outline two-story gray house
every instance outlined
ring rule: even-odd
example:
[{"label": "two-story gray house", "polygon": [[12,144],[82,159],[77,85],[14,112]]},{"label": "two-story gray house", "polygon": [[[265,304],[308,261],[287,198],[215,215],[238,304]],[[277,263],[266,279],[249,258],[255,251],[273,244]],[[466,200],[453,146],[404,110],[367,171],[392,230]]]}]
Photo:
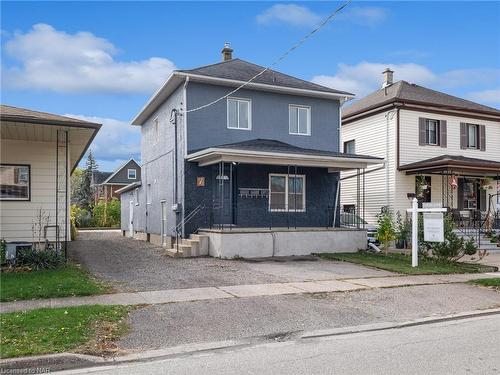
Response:
[{"label": "two-story gray house", "polygon": [[338,204],[339,170],[363,170],[369,165],[382,163],[382,159],[339,152],[340,105],[353,94],[322,86],[268,69],[242,60],[232,58],[232,50],[227,44],[222,51],[223,62],[188,70],[176,70],[153,96],[131,123],[141,127],[141,184],[132,184],[120,190],[122,203],[122,229],[124,233],[174,248],[168,253],[180,256],[207,254],[223,257],[241,256],[246,257],[305,254],[315,251],[355,251],[366,246],[365,231],[336,228]]}]

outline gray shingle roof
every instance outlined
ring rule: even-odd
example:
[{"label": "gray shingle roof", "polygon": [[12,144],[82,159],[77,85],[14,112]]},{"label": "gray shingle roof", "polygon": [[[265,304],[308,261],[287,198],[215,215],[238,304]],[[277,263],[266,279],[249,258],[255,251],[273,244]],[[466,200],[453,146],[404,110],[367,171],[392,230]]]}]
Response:
[{"label": "gray shingle roof", "polygon": [[5,121],[28,122],[30,123],[39,122],[61,124],[79,126],[86,126],[95,128],[101,126],[98,124],[69,117],[57,115],[49,113],[37,111],[1,104],[0,107],[0,118]]},{"label": "gray shingle roof", "polygon": [[[241,81],[247,81],[266,68],[237,58],[231,60],[187,70],[178,70],[180,72],[234,80]],[[270,69],[251,82],[286,87],[309,90],[331,93],[353,95],[350,93],[333,89],[304,80],[296,78]]]},{"label": "gray shingle roof", "polygon": [[[253,140],[246,141],[209,147],[207,148],[220,148],[252,151],[269,152],[289,154],[296,154],[320,156],[350,158],[361,158],[366,159],[383,160],[380,158],[369,156],[353,154],[347,154],[338,152],[310,149],[294,146],[280,141],[265,139],[255,139]],[[191,153],[194,153],[202,150],[197,150]]]},{"label": "gray shingle roof", "polygon": [[392,85],[378,90],[343,109],[343,118],[349,117],[396,101],[407,102],[416,102],[436,107],[445,107],[453,109],[458,109],[476,112],[482,112],[500,115],[500,110],[457,97],[423,87],[415,84],[411,84],[405,81],[398,81]]}]

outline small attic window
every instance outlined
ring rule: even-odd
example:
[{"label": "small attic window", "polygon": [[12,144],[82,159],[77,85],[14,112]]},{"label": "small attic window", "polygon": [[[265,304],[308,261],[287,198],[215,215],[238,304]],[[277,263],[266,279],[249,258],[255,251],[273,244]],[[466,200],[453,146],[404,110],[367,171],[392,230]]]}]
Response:
[{"label": "small attic window", "polygon": [[127,172],[128,179],[133,179],[135,180],[137,175],[136,170],[137,169],[128,169]]}]

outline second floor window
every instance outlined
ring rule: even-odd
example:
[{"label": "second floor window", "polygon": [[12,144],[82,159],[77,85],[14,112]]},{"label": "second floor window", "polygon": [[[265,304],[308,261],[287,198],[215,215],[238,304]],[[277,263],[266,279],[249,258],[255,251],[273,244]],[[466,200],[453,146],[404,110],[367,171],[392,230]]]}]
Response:
[{"label": "second floor window", "polygon": [[470,148],[477,149],[478,147],[478,126],[476,125],[471,124],[467,124],[467,147]]},{"label": "second floor window", "polygon": [[426,122],[426,144],[431,145],[438,145],[439,133],[439,121],[437,120],[427,119]]},{"label": "second floor window", "polygon": [[128,169],[128,179],[136,179],[136,169]]},{"label": "second floor window", "polygon": [[289,133],[299,135],[311,135],[311,130],[310,107],[293,105],[290,105],[289,110]]},{"label": "second floor window", "polygon": [[344,153],[351,154],[355,154],[355,140],[352,140],[344,142]]},{"label": "second floor window", "polygon": [[251,101],[247,99],[228,98],[227,103],[227,127],[231,129],[236,129],[251,130]]}]

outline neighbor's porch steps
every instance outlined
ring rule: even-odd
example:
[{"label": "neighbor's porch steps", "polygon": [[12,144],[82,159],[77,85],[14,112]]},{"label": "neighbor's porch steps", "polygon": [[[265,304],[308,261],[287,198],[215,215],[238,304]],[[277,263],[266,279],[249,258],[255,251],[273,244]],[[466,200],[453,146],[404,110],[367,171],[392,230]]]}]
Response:
[{"label": "neighbor's porch steps", "polygon": [[178,257],[183,258],[204,256],[208,256],[208,251],[209,241],[208,236],[206,236],[195,234],[191,234],[189,239],[179,239],[178,247],[174,241],[171,249],[166,249],[166,255],[173,257]]},{"label": "neighbor's porch steps", "polygon": [[[482,233],[480,235],[480,244],[479,249],[481,250],[494,251],[500,251],[500,244],[496,243],[491,243],[491,240]],[[458,236],[463,238],[467,240],[469,238],[473,238],[476,244],[478,244],[477,241],[477,230],[471,230],[469,235],[457,229],[454,230]]]}]

